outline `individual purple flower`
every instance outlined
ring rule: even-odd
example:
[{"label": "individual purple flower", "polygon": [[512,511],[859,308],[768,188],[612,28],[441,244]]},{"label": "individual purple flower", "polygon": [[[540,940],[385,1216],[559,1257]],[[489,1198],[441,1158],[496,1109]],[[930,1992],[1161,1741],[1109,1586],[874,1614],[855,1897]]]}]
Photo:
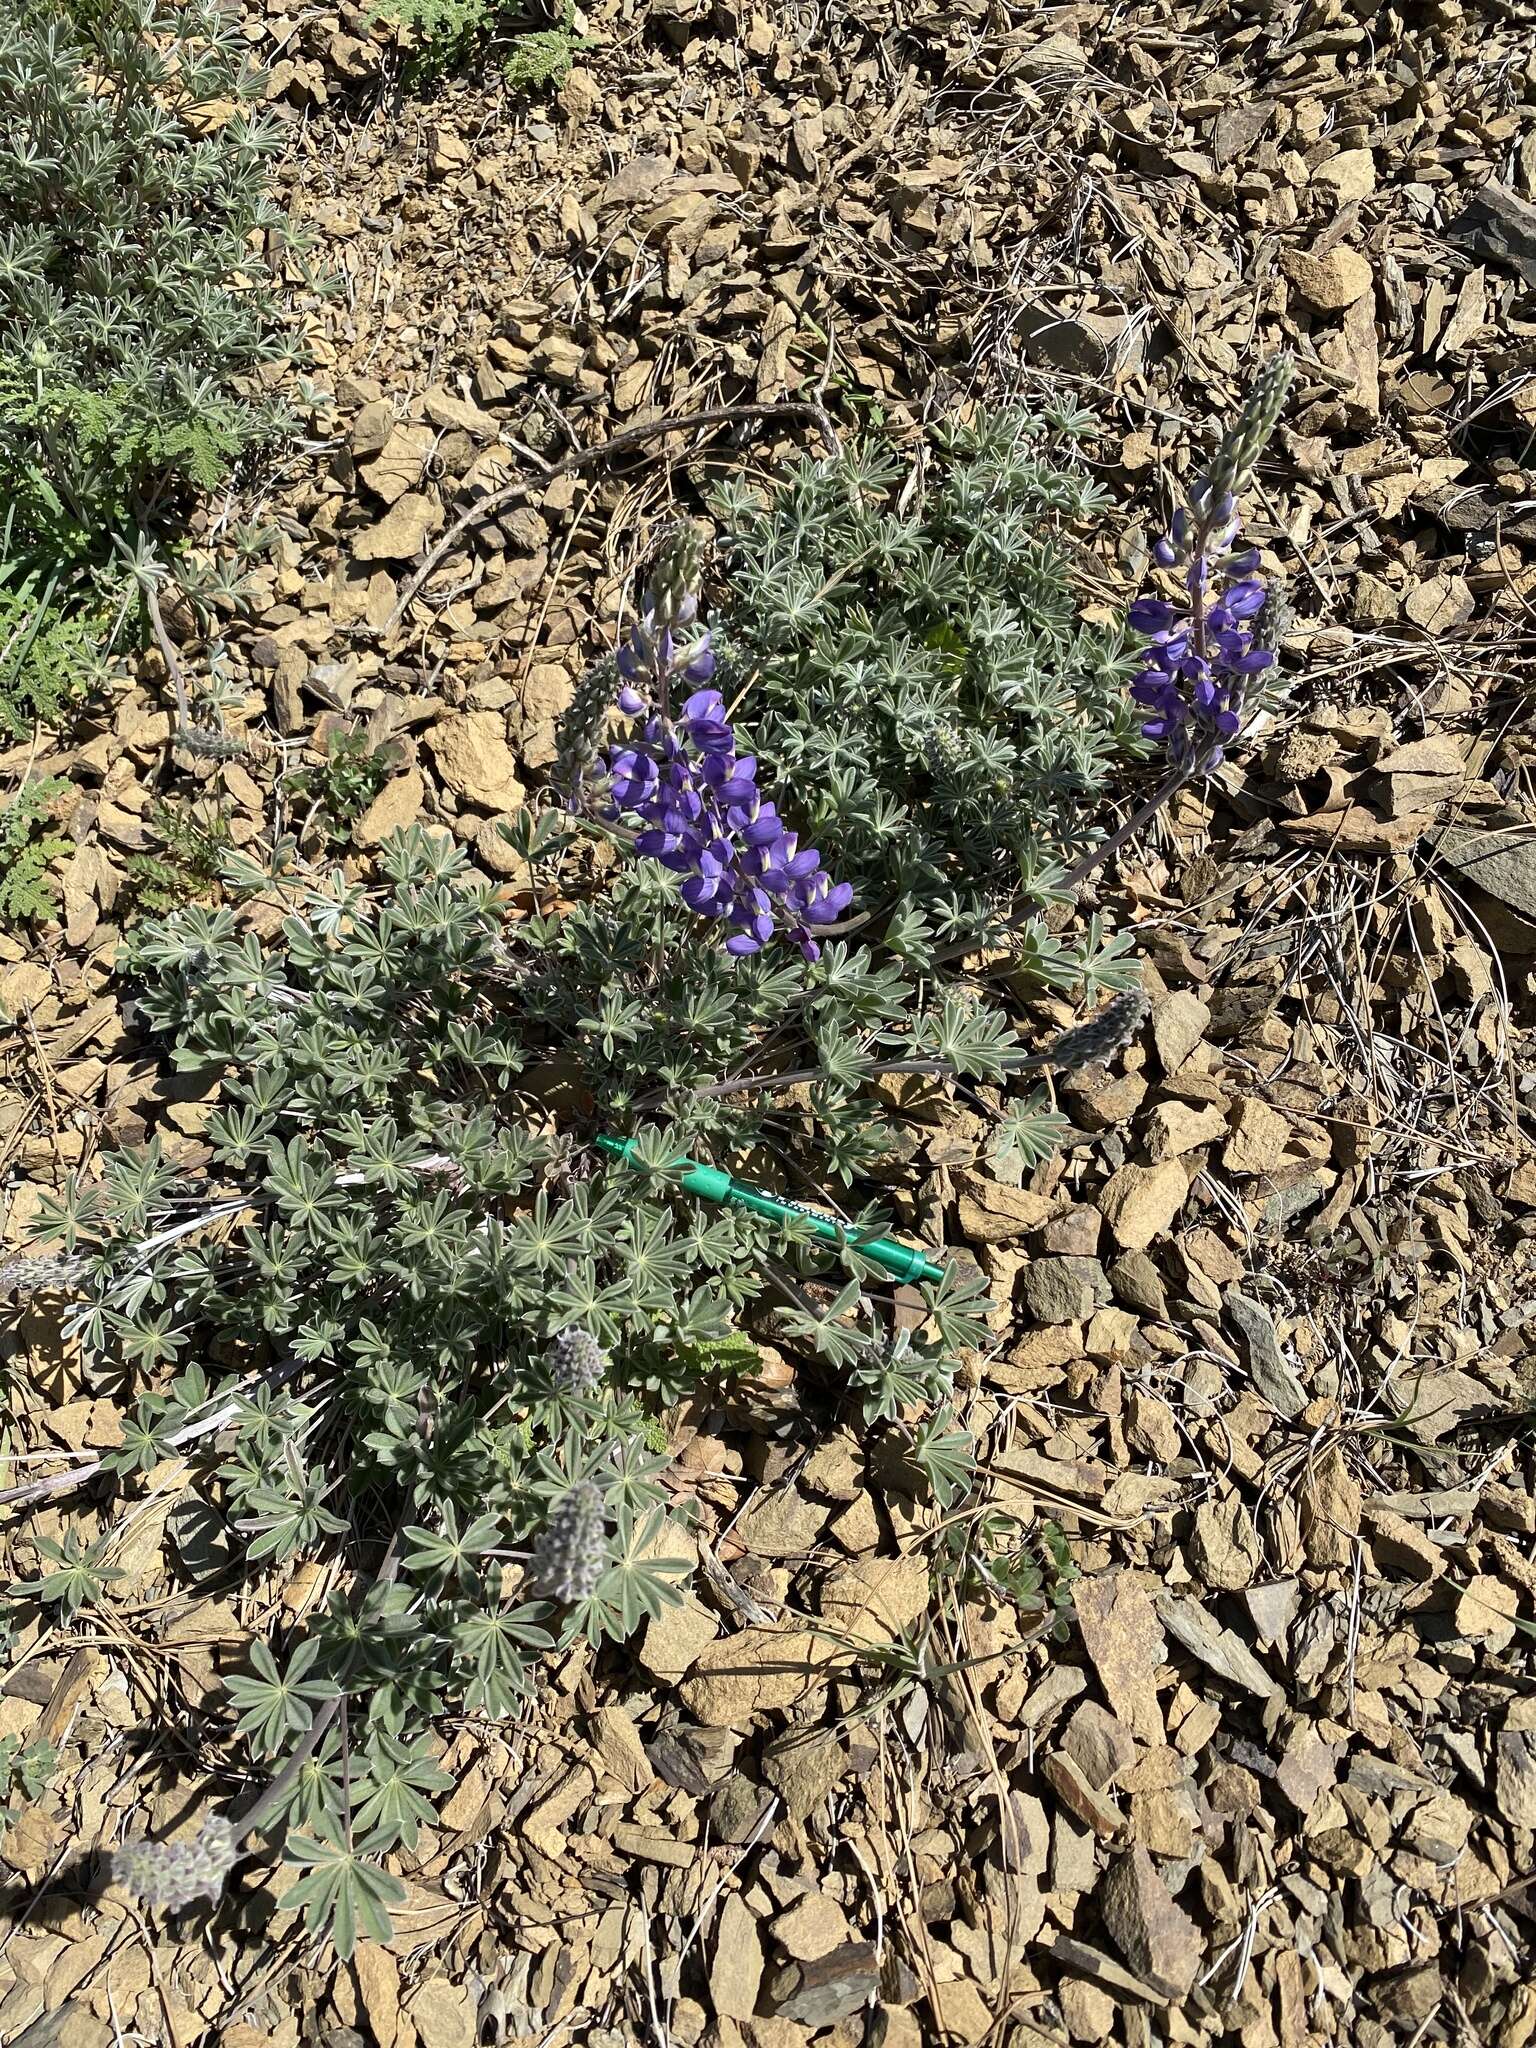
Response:
[{"label": "individual purple flower", "polygon": [[[687,587],[687,567],[674,559],[660,571],[619,658],[618,709],[642,723],[606,763],[612,811],[639,819],[635,850],[681,875],[680,896],[692,911],[726,926],[725,951],[748,957],[782,932],[809,961],[820,957],[815,928],[834,923],[852,901],[852,885],[831,882],[816,848],[802,848],[757,786],[758,760],[741,753],[721,694],[711,683],[716,663],[709,632],[697,626],[697,602]],[[679,684],[689,692],[674,711],[672,700]]]}]

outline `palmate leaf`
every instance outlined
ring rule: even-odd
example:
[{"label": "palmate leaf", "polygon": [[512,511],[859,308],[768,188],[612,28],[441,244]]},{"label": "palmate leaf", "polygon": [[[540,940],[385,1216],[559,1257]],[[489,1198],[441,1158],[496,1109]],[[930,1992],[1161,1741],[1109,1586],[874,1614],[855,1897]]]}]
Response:
[{"label": "palmate leaf", "polygon": [[1049,1101],[1043,1092],[1037,1092],[1022,1104],[1010,1104],[995,1127],[988,1150],[988,1163],[999,1169],[1015,1166],[1027,1169],[1052,1156],[1072,1128],[1070,1123]]},{"label": "palmate leaf", "polygon": [[489,1514],[477,1518],[460,1532],[457,1511],[452,1501],[445,1501],[442,1510],[442,1527],[438,1532],[415,1525],[401,1531],[405,1565],[413,1572],[420,1572],[436,1579],[451,1579],[466,1588],[475,1581],[475,1560],[502,1541],[502,1529],[499,1517]]},{"label": "palmate leaf", "polygon": [[349,1843],[334,1821],[320,1828],[317,1839],[300,1835],[284,1843],[284,1860],[305,1871],[282,1895],[281,1904],[287,1910],[302,1910],[308,1930],[328,1936],[342,1960],[351,1960],[359,1932],[373,1940],[386,1943],[393,1932],[388,1909],[406,1899],[406,1889],[401,1880],[368,1860],[393,1846],[389,1832],[382,1828]]},{"label": "palmate leaf", "polygon": [[867,1334],[846,1320],[862,1305],[863,1293],[860,1281],[849,1282],[821,1314],[809,1314],[798,1307],[785,1308],[782,1316],[786,1330],[812,1344],[818,1353],[834,1367],[847,1367],[855,1362],[868,1345]]},{"label": "palmate leaf", "polygon": [[463,1688],[467,1709],[501,1719],[517,1711],[527,1692],[526,1654],[536,1654],[551,1647],[552,1637],[536,1623],[547,1610],[542,1604],[526,1604],[511,1609],[500,1607],[500,1573],[493,1568],[477,1594],[478,1606],[466,1606],[452,1628],[452,1643],[460,1663],[471,1672]]},{"label": "palmate leaf", "polygon": [[446,1789],[454,1782],[418,1744],[402,1742],[380,1730],[369,1742],[366,1758],[366,1774],[353,1815],[353,1829],[369,1832],[370,1837],[415,1848],[420,1826],[432,1824],[435,1812],[428,1794]]},{"label": "palmate leaf", "polygon": [[612,1544],[613,1557],[593,1593],[573,1607],[566,1629],[566,1640],[582,1635],[595,1646],[605,1640],[623,1640],[633,1634],[644,1620],[657,1619],[666,1608],[682,1602],[682,1583],[691,1568],[688,1559],[652,1554],[663,1538],[665,1510],[660,1504],[641,1517],[621,1507]]},{"label": "palmate leaf", "polygon": [[124,1577],[122,1571],[103,1562],[109,1536],[102,1535],[86,1546],[75,1529],[68,1530],[60,1544],[40,1535],[33,1540],[39,1556],[50,1569],[45,1569],[36,1580],[16,1582],[13,1591],[33,1595],[46,1603],[57,1603],[67,1621],[83,1608],[99,1603],[107,1585]]},{"label": "palmate leaf", "polygon": [[314,1708],[332,1698],[337,1690],[333,1679],[309,1675],[321,1648],[317,1638],[300,1641],[289,1659],[286,1671],[281,1671],[267,1643],[257,1640],[251,1649],[252,1674],[230,1674],[225,1683],[241,1713],[237,1726],[264,1755],[275,1755],[286,1746],[290,1738],[304,1735],[312,1725]]},{"label": "palmate leaf", "polygon": [[986,1316],[991,1307],[987,1278],[976,1269],[951,1261],[945,1265],[941,1279],[934,1283],[923,1283],[922,1291],[940,1343],[949,1352],[976,1348],[986,1343],[990,1332]]},{"label": "palmate leaf", "polygon": [[976,1444],[970,1432],[956,1425],[952,1410],[943,1407],[915,1430],[911,1447],[913,1460],[927,1479],[939,1508],[945,1512],[969,1492],[974,1482],[976,1466]]}]

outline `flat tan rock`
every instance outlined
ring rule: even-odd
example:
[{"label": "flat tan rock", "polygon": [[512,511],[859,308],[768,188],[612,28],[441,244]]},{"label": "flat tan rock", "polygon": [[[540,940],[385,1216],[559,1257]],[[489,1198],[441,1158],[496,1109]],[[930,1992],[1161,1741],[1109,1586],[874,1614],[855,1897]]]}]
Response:
[{"label": "flat tan rock", "polygon": [[688,1713],[706,1726],[734,1728],[756,1714],[793,1707],[826,1678],[834,1652],[827,1640],[804,1629],[759,1628],[746,1629],[708,1643],[694,1660],[689,1674],[677,1688]]},{"label": "flat tan rock", "polygon": [[710,1998],[716,2014],[729,2019],[749,2020],[755,2011],[765,1962],[755,1917],[737,1893],[727,1896],[717,1922],[713,1953],[708,1976]]},{"label": "flat tan rock", "polygon": [[354,841],[361,848],[376,848],[394,831],[408,826],[420,818],[425,792],[424,780],[418,769],[412,768],[403,775],[391,779],[357,820],[353,830]]},{"label": "flat tan rock", "polygon": [[1227,1132],[1227,1118],[1216,1106],[1197,1107],[1180,1101],[1157,1104],[1147,1115],[1145,1144],[1150,1158],[1155,1162],[1179,1157],[1203,1145],[1220,1140]]},{"label": "flat tan rock", "polygon": [[1118,1244],[1125,1250],[1142,1250],[1169,1229],[1188,1196],[1188,1179],[1177,1159],[1167,1159],[1148,1166],[1132,1163],[1119,1168],[1101,1191],[1098,1205]]},{"label": "flat tan rock", "polygon": [[1146,1741],[1163,1740],[1163,1721],[1154,1678],[1167,1653],[1164,1633],[1145,1584],[1138,1575],[1122,1570],[1083,1577],[1074,1588],[1076,1615],[1084,1646],[1106,1700],[1117,1717]]},{"label": "flat tan rock", "polygon": [[457,713],[440,720],[425,737],[444,787],[452,794],[482,808],[505,814],[521,807],[525,794],[517,775],[515,758],[506,740],[504,721],[500,713],[486,710]]},{"label": "flat tan rock", "polygon": [[443,508],[433,499],[423,494],[407,491],[396,500],[382,519],[351,537],[351,554],[357,562],[410,562],[421,552],[428,540],[443,525]]},{"label": "flat tan rock", "polygon": [[1157,1000],[1152,1007],[1151,1024],[1154,1047],[1165,1074],[1172,1075],[1183,1066],[1203,1039],[1211,1021],[1210,1007],[1190,990],[1176,990]]},{"label": "flat tan rock", "polygon": [[1171,2003],[1189,1994],[1204,1962],[1205,1947],[1196,1924],[1172,1897],[1147,1849],[1137,1844],[1114,1865],[1096,1893],[1105,1925],[1117,1948],[1135,1972]]},{"label": "flat tan rock", "polygon": [[1308,303],[1321,312],[1344,311],[1373,288],[1374,274],[1365,256],[1342,245],[1336,245],[1321,256],[1294,250],[1281,252],[1280,270]]},{"label": "flat tan rock", "polygon": [[1223,1154],[1223,1166],[1234,1175],[1250,1176],[1275,1171],[1286,1163],[1292,1128],[1288,1117],[1256,1097],[1248,1097],[1237,1105],[1230,1120],[1230,1136]]},{"label": "flat tan rock", "polygon": [[437,437],[429,426],[401,425],[392,429],[381,450],[360,465],[359,473],[370,492],[392,506],[415,488],[421,479]]}]

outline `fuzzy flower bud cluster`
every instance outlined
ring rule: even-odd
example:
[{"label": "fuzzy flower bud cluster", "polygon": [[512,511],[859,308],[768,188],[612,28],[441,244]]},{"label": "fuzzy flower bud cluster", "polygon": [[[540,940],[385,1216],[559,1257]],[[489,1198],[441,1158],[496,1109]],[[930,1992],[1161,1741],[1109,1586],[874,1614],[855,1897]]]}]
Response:
[{"label": "fuzzy flower bud cluster", "polygon": [[205,1822],[197,1835],[183,1841],[163,1843],[140,1841],[123,1846],[112,1854],[112,1876],[146,1904],[165,1911],[178,1911],[200,1900],[217,1901],[221,1896],[230,1871],[238,1857],[238,1839],[229,1821],[216,1817]]},{"label": "fuzzy flower bud cluster", "polygon": [[552,1382],[561,1392],[581,1395],[591,1392],[602,1382],[610,1363],[608,1354],[590,1332],[579,1328],[568,1328],[556,1334],[548,1346],[545,1362]]},{"label": "fuzzy flower bud cluster", "polygon": [[1146,995],[1140,990],[1130,990],[1117,995],[1095,1016],[1062,1032],[1045,1050],[1041,1062],[1061,1072],[1073,1071],[1106,1061],[1129,1043],[1146,1018],[1150,1007]]},{"label": "fuzzy flower bud cluster", "polygon": [[591,1481],[582,1481],[565,1494],[554,1508],[534,1547],[529,1570],[530,1587],[541,1597],[564,1604],[578,1603],[594,1592],[608,1562],[602,1490]]},{"label": "fuzzy flower bud cluster", "polygon": [[[683,877],[680,894],[691,910],[726,926],[725,950],[738,956],[756,953],[780,930],[812,961],[819,956],[816,928],[835,922],[852,901],[852,885],[832,882],[815,847],[802,847],[757,786],[757,760],[739,754],[720,691],[710,686],[716,663],[709,632],[698,627],[696,599],[688,587],[688,561],[674,554],[646,593],[641,616],[619,657],[618,709],[641,722],[607,764],[613,813],[640,819],[636,849]],[[683,687],[689,692],[676,709],[671,699]]]},{"label": "fuzzy flower bud cluster", "polygon": [[1235,498],[1273,432],[1291,375],[1290,359],[1279,356],[1261,373],[1238,420],[1226,434],[1207,476],[1199,480],[1152,553],[1159,568],[1177,573],[1182,587],[1178,599],[1143,594],[1129,609],[1129,624],[1149,640],[1142,669],[1132,684],[1132,697],[1144,709],[1143,736],[1161,743],[1175,769],[1197,774],[1220,764],[1225,746],[1240,730],[1259,676],[1276,662],[1274,651],[1256,644],[1255,623],[1266,604],[1266,587],[1257,575],[1259,551],[1241,545]]},{"label": "fuzzy flower bud cluster", "polygon": [[39,1293],[54,1291],[66,1292],[78,1286],[87,1271],[87,1262],[82,1257],[59,1255],[17,1256],[0,1264],[0,1299],[16,1298],[25,1300]]}]

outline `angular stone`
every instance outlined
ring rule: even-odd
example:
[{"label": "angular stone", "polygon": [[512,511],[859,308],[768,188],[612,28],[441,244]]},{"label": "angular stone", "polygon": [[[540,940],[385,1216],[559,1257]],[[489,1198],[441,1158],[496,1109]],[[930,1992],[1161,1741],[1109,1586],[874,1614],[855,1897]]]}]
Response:
[{"label": "angular stone", "polygon": [[811,1892],[772,1922],[773,1937],[792,1959],[800,1961],[816,1960],[846,1942],[850,1936],[849,1922],[841,1906],[821,1892]]},{"label": "angular stone", "polygon": [[361,562],[388,561],[409,562],[421,552],[430,536],[442,526],[444,516],[440,504],[423,494],[407,492],[398,499],[380,521],[351,537],[351,550],[354,560]]},{"label": "angular stone", "polygon": [[473,711],[448,715],[431,728],[425,738],[445,787],[453,794],[485,809],[506,813],[520,808],[525,798],[517,773],[515,759],[506,740],[503,718],[495,711]]},{"label": "angular stone", "polygon": [[1326,1741],[1310,1725],[1302,1724],[1292,1734],[1275,1775],[1278,1787],[1299,1813],[1309,1816],[1326,1791],[1335,1784],[1341,1748]]},{"label": "angular stone", "polygon": [[1363,1509],[1363,1517],[1368,1529],[1371,1552],[1378,1562],[1393,1570],[1402,1572],[1421,1583],[1431,1583],[1445,1571],[1446,1552],[1427,1532],[1402,1516],[1379,1506],[1368,1504]]},{"label": "angular stone", "polygon": [[1229,1287],[1224,1304],[1227,1317],[1237,1327],[1246,1348],[1250,1373],[1257,1391],[1282,1416],[1293,1420],[1307,1406],[1307,1394],[1295,1369],[1283,1355],[1272,1319],[1261,1304],[1234,1287]]},{"label": "angular stone", "polygon": [[705,1726],[738,1727],[754,1714],[793,1707],[826,1678],[835,1653],[825,1639],[807,1630],[760,1628],[747,1629],[708,1643],[693,1661],[691,1673],[679,1684],[678,1693],[688,1711]]},{"label": "angular stone", "polygon": [[1105,1695],[1117,1718],[1148,1742],[1161,1742],[1164,1730],[1154,1679],[1166,1652],[1164,1634],[1145,1584],[1136,1575],[1123,1570],[1086,1576],[1074,1586],[1074,1603],[1083,1644]]},{"label": "angular stone", "polygon": [[1191,991],[1179,990],[1163,996],[1154,1003],[1150,1017],[1154,1046],[1165,1075],[1172,1075],[1182,1067],[1203,1039],[1211,1021],[1210,1007]]},{"label": "angular stone", "polygon": [[825,2028],[859,2010],[878,1989],[879,1969],[873,1944],[863,1941],[846,1943],[815,1960],[787,1965],[771,1979],[769,2002],[775,2015],[813,2029]]},{"label": "angular stone", "polygon": [[992,2032],[996,2017],[995,2011],[975,1982],[969,1976],[930,1983],[928,1998],[941,2039],[948,2043],[976,2044],[985,2041]]},{"label": "angular stone", "polygon": [[1330,186],[1341,204],[1369,197],[1376,190],[1376,170],[1374,157],[1370,148],[1358,148],[1340,152],[1315,167],[1311,174],[1312,184]]},{"label": "angular stone", "polygon": [[828,1517],[825,1503],[809,1499],[792,1487],[783,1487],[752,1503],[736,1526],[735,1534],[755,1557],[782,1558],[802,1556],[813,1550]]},{"label": "angular stone", "polygon": [[764,1965],[761,1944],[754,1916],[737,1893],[727,1896],[717,1923],[713,1954],[708,1978],[711,2002],[717,2015],[738,2020],[750,2019],[755,2012]]},{"label": "angular stone", "polygon": [[1118,1308],[1101,1308],[1095,1312],[1084,1335],[1083,1348],[1089,1358],[1108,1360],[1126,1359],[1132,1355],[1138,1328],[1136,1318],[1126,1310]]},{"label": "angular stone", "polygon": [[431,428],[417,425],[401,425],[394,428],[377,454],[360,465],[359,474],[369,489],[387,504],[393,505],[411,491],[421,479],[436,438]]},{"label": "angular stone", "polygon": [[1054,1214],[1055,1204],[1047,1198],[975,1175],[967,1175],[959,1185],[958,1214],[961,1231],[971,1242],[980,1244],[1007,1243],[1041,1226]]},{"label": "angular stone", "polygon": [[1110,1287],[1099,1261],[1085,1258],[1048,1257],[1031,1261],[1021,1272],[1016,1289],[1017,1300],[1024,1313],[1036,1323],[1051,1325],[1083,1321],[1110,1296]]},{"label": "angular stone", "polygon": [[1218,1141],[1227,1134],[1227,1118],[1216,1106],[1197,1107],[1180,1101],[1157,1104],[1147,1116],[1144,1142],[1149,1158],[1154,1162],[1179,1157],[1200,1146]]},{"label": "angular stone", "polygon": [[1223,1155],[1223,1164],[1229,1172],[1240,1175],[1255,1175],[1274,1171],[1287,1162],[1287,1149],[1291,1136],[1291,1125],[1283,1114],[1256,1097],[1247,1097],[1235,1107],[1230,1120],[1230,1136]]},{"label": "angular stone", "polygon": [[794,1729],[785,1740],[767,1745],[762,1752],[761,1768],[764,1781],[780,1795],[789,1819],[802,1824],[823,1807],[835,1788],[853,1767],[848,1751],[831,1733],[820,1729],[810,1734]]},{"label": "angular stone", "polygon": [[1088,1203],[1075,1203],[1055,1211],[1037,1234],[1039,1252],[1046,1254],[1057,1254],[1073,1257],[1095,1257],[1102,1233],[1102,1218],[1097,1209]]},{"label": "angular stone", "polygon": [[1165,1596],[1159,1601],[1157,1610],[1169,1634],[1216,1673],[1266,1701],[1280,1697],[1280,1689],[1256,1657],[1233,1631],[1223,1628],[1198,1601]]},{"label": "angular stone", "polygon": [[1062,1750],[1045,1756],[1041,1774],[1067,1810],[1095,1835],[1103,1839],[1113,1838],[1124,1829],[1124,1815],[1111,1796],[1093,1785],[1076,1761]]},{"label": "angular stone", "polygon": [[1240,1497],[1232,1492],[1222,1499],[1203,1503],[1196,1511],[1190,1541],[1191,1559],[1200,1578],[1210,1588],[1236,1592],[1251,1583],[1262,1563],[1262,1548],[1252,1520]]},{"label": "angular stone", "polygon": [[621,1704],[611,1703],[599,1709],[592,1719],[590,1731],[594,1754],[607,1775],[633,1793],[638,1793],[651,1783],[654,1773],[637,1726]]},{"label": "angular stone", "polygon": [[1126,1121],[1139,1109],[1147,1093],[1148,1081],[1139,1073],[1112,1075],[1103,1067],[1096,1067],[1065,1077],[1060,1090],[1076,1122],[1082,1129],[1097,1132]]},{"label": "angular stone", "polygon": [[412,1992],[402,2008],[424,2048],[473,2048],[476,2038],[475,2001],[467,1987],[436,1977],[422,1984]]},{"label": "angular stone", "polygon": [[861,1481],[862,1459],[857,1444],[849,1436],[838,1434],[824,1438],[807,1460],[799,1475],[801,1483],[812,1491],[835,1501],[851,1501],[859,1497]]},{"label": "angular stone", "polygon": [[1455,828],[1447,832],[1436,850],[1460,876],[1526,919],[1536,921],[1536,842],[1527,823],[1513,829]]},{"label": "angular stone", "polygon": [[1116,1299],[1130,1308],[1162,1320],[1167,1317],[1167,1297],[1164,1281],[1155,1264],[1143,1249],[1125,1253],[1108,1268],[1108,1277]]},{"label": "angular stone", "polygon": [[1112,1867],[1097,1893],[1105,1927],[1131,1968],[1168,2002],[1184,1998],[1191,1991],[1204,1960],[1204,1945],[1196,1924],[1174,1900],[1146,1849],[1137,1844]]},{"label": "angular stone", "polygon": [[1519,275],[1526,285],[1536,290],[1536,205],[1497,180],[1488,180],[1444,231],[1446,239],[1471,252],[1474,256],[1507,267]]},{"label": "angular stone", "polygon": [[411,825],[421,814],[425,791],[424,779],[417,769],[411,768],[403,775],[392,778],[383,788],[357,821],[353,829],[354,842],[361,848],[377,848],[392,831]]},{"label": "angular stone", "polygon": [[499,424],[495,418],[470,401],[457,396],[439,385],[424,392],[422,403],[427,419],[435,426],[445,430],[465,431],[477,440],[492,441],[499,437]]},{"label": "angular stone", "polygon": [[1135,1760],[1137,1745],[1133,1732],[1096,1701],[1085,1700],[1076,1708],[1061,1737],[1061,1748],[1079,1767],[1091,1785],[1100,1790],[1108,1789]]},{"label": "angular stone", "polygon": [[391,401],[381,398],[366,403],[356,416],[348,437],[348,446],[354,457],[364,460],[378,453],[387,443],[395,425],[394,407]]},{"label": "angular stone", "polygon": [[861,1644],[887,1644],[915,1623],[926,1611],[930,1595],[927,1567],[920,1557],[909,1555],[896,1558],[862,1557],[838,1569],[822,1587],[819,1604],[822,1617],[831,1628]]},{"label": "angular stone", "polygon": [[1361,1489],[1337,1444],[1329,1444],[1319,1455],[1304,1478],[1300,1494],[1302,1539],[1308,1562],[1317,1569],[1344,1567],[1353,1561],[1354,1539],[1359,1533],[1362,1505]]},{"label": "angular stone", "polygon": [[1373,288],[1374,276],[1370,263],[1358,252],[1341,245],[1336,245],[1320,256],[1297,250],[1282,251],[1279,260],[1280,269],[1301,295],[1317,310],[1325,312],[1341,311],[1351,306]]},{"label": "angular stone", "polygon": [[1126,1250],[1141,1250],[1167,1231],[1188,1196],[1188,1178],[1177,1159],[1169,1159],[1147,1167],[1132,1163],[1119,1168],[1098,1196],[1100,1208],[1118,1244]]},{"label": "angular stone", "polygon": [[1134,1449],[1162,1464],[1170,1464],[1184,1453],[1184,1444],[1173,1408],[1157,1396],[1135,1390],[1126,1394],[1124,1426],[1127,1443]]},{"label": "angular stone", "polygon": [[1507,1825],[1536,1830],[1536,1735],[1522,1731],[1503,1732],[1495,1739],[1496,1808]]},{"label": "angular stone", "polygon": [[[720,1622],[691,1594],[683,1602],[663,1609],[660,1615],[648,1623],[636,1660],[657,1679],[670,1684],[683,1679],[719,1634]],[[728,1720],[718,1725],[729,1726]]]}]

